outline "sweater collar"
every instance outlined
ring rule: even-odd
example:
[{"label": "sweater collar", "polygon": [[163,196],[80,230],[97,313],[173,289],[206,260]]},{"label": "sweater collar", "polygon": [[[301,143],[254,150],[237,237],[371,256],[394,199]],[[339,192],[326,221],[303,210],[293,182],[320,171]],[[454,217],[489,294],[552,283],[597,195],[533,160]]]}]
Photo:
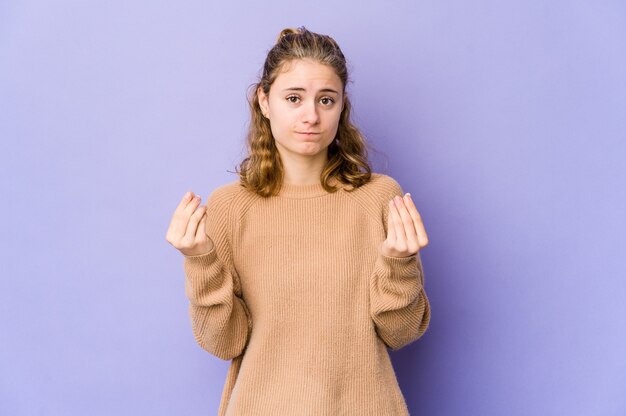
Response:
[{"label": "sweater collar", "polygon": [[[325,190],[320,182],[315,183],[311,184],[302,185],[298,184],[292,184],[283,182],[278,196],[281,197],[296,199],[310,198],[315,197],[331,194]],[[336,183],[335,181],[330,183]]]}]

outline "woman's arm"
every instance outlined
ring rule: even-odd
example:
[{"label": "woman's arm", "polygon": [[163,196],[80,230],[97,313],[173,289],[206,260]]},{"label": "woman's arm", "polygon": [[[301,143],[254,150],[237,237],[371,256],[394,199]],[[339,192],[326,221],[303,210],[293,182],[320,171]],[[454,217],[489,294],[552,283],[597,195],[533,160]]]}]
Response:
[{"label": "woman's arm", "polygon": [[229,232],[231,225],[229,211],[232,192],[223,192],[227,188],[219,187],[211,194],[207,202],[206,232],[213,242],[213,248],[207,253],[195,256],[184,256],[185,284],[185,292],[190,302],[189,311],[194,335],[199,345],[208,352],[224,360],[229,360],[241,354],[247,345],[252,323],[248,308],[241,296],[241,290],[236,272],[233,266]]},{"label": "woman's arm", "polygon": [[402,188],[392,177],[386,177],[387,184],[384,196],[382,218],[386,239],[379,247],[370,282],[370,312],[378,335],[388,347],[397,350],[416,340],[424,334],[430,322],[430,305],[424,289],[424,273],[419,250],[428,243],[426,234],[418,212],[410,198],[402,199],[395,203],[389,201],[396,196],[403,196]]},{"label": "woman's arm", "polygon": [[424,288],[423,270],[419,253],[404,258],[388,257],[379,252],[374,268],[370,283],[371,316],[374,322],[377,334],[391,350],[397,350],[411,343],[423,335],[429,325],[430,317],[430,306]]}]

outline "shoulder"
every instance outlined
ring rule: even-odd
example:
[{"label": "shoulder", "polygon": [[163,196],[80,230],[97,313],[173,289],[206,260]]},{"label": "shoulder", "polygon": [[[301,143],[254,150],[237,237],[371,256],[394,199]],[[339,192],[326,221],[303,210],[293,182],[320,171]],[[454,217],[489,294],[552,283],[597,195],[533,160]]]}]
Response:
[{"label": "shoulder", "polygon": [[232,219],[233,214],[235,218],[240,218],[256,200],[260,198],[258,195],[246,189],[240,179],[238,179],[225,183],[214,188],[207,198],[207,206],[208,210],[220,215],[227,216]]},{"label": "shoulder", "polygon": [[387,233],[387,226],[389,211],[389,203],[396,195],[402,197],[404,194],[402,186],[391,176],[380,173],[372,174],[373,177],[369,184],[371,184],[371,188],[376,196],[377,214],[377,218],[381,221],[385,234]]},{"label": "shoulder", "polygon": [[392,177],[382,173],[372,172],[370,181],[355,190],[369,197],[385,203],[396,195],[403,196],[403,190],[400,184]]},{"label": "shoulder", "polygon": [[381,173],[372,172],[370,179],[367,183],[349,191],[346,190],[345,194],[351,198],[373,219],[378,222],[386,219],[388,207],[388,202],[396,195],[403,196],[402,186],[391,176]]},{"label": "shoulder", "polygon": [[388,175],[381,173],[372,173],[372,179],[370,182],[378,191],[383,192],[389,194],[402,194],[402,188],[398,181],[392,177]]},{"label": "shoulder", "polygon": [[235,197],[236,197],[243,188],[239,183],[239,180],[235,180],[215,187],[209,194],[206,200],[208,210],[216,214],[226,214],[229,210]]},{"label": "shoulder", "polygon": [[218,202],[222,202],[230,200],[236,196],[240,192],[244,189],[239,179],[237,179],[218,186],[211,192],[208,198],[208,201]]},{"label": "shoulder", "polygon": [[218,186],[211,191],[206,199],[207,212],[206,233],[212,238],[214,242],[223,241],[230,239],[232,228],[237,216],[232,209],[238,205],[233,203],[235,199],[240,192],[239,180],[235,180]]}]

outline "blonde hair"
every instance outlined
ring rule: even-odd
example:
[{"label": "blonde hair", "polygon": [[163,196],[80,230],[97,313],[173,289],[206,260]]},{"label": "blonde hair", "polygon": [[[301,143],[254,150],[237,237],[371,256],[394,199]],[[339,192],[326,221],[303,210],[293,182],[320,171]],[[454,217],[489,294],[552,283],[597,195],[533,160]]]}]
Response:
[{"label": "blonde hair", "polygon": [[367,183],[371,178],[371,168],[368,161],[368,144],[363,135],[350,120],[351,103],[345,93],[348,76],[345,58],[337,43],[329,36],[311,32],[302,26],[296,29],[286,28],[281,31],[274,46],[268,52],[259,81],[250,87],[254,87],[248,97],[251,117],[247,137],[248,156],[238,166],[238,172],[242,184],[248,189],[264,197],[278,194],[284,177],[283,166],[271,132],[269,120],[262,115],[257,90],[261,87],[265,94],[269,94],[270,88],[284,65],[294,60],[308,58],[333,68],[343,84],[344,107],[341,113],[335,140],[328,146],[328,162],[321,173],[320,182],[326,191],[335,192],[338,188],[330,184],[334,180],[349,185],[354,189]]}]

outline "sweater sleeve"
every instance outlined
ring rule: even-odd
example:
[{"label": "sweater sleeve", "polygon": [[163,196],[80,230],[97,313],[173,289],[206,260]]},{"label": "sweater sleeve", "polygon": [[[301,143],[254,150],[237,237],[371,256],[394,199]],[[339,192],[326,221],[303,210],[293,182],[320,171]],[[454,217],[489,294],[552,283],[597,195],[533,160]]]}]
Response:
[{"label": "sweater sleeve", "polygon": [[226,187],[219,187],[208,197],[207,204],[206,232],[214,244],[212,250],[202,255],[192,256],[184,256],[185,284],[185,292],[190,302],[189,309],[193,332],[196,340],[203,349],[223,360],[229,360],[241,354],[245,349],[252,326],[249,311],[242,297],[238,276],[233,265],[229,232],[231,224],[229,208],[232,192],[226,192]]},{"label": "sweater sleeve", "polygon": [[[370,281],[370,292],[371,316],[374,322],[377,334],[388,347],[395,351],[411,343],[421,337],[429,326],[431,312],[429,302],[424,287],[424,272],[419,252],[407,257],[392,257],[384,255],[380,250],[380,245]],[[385,230],[385,239],[387,234],[388,201],[395,195],[404,195],[401,187],[395,180],[390,179],[390,192],[384,195],[389,197],[383,201],[383,226]]]}]

